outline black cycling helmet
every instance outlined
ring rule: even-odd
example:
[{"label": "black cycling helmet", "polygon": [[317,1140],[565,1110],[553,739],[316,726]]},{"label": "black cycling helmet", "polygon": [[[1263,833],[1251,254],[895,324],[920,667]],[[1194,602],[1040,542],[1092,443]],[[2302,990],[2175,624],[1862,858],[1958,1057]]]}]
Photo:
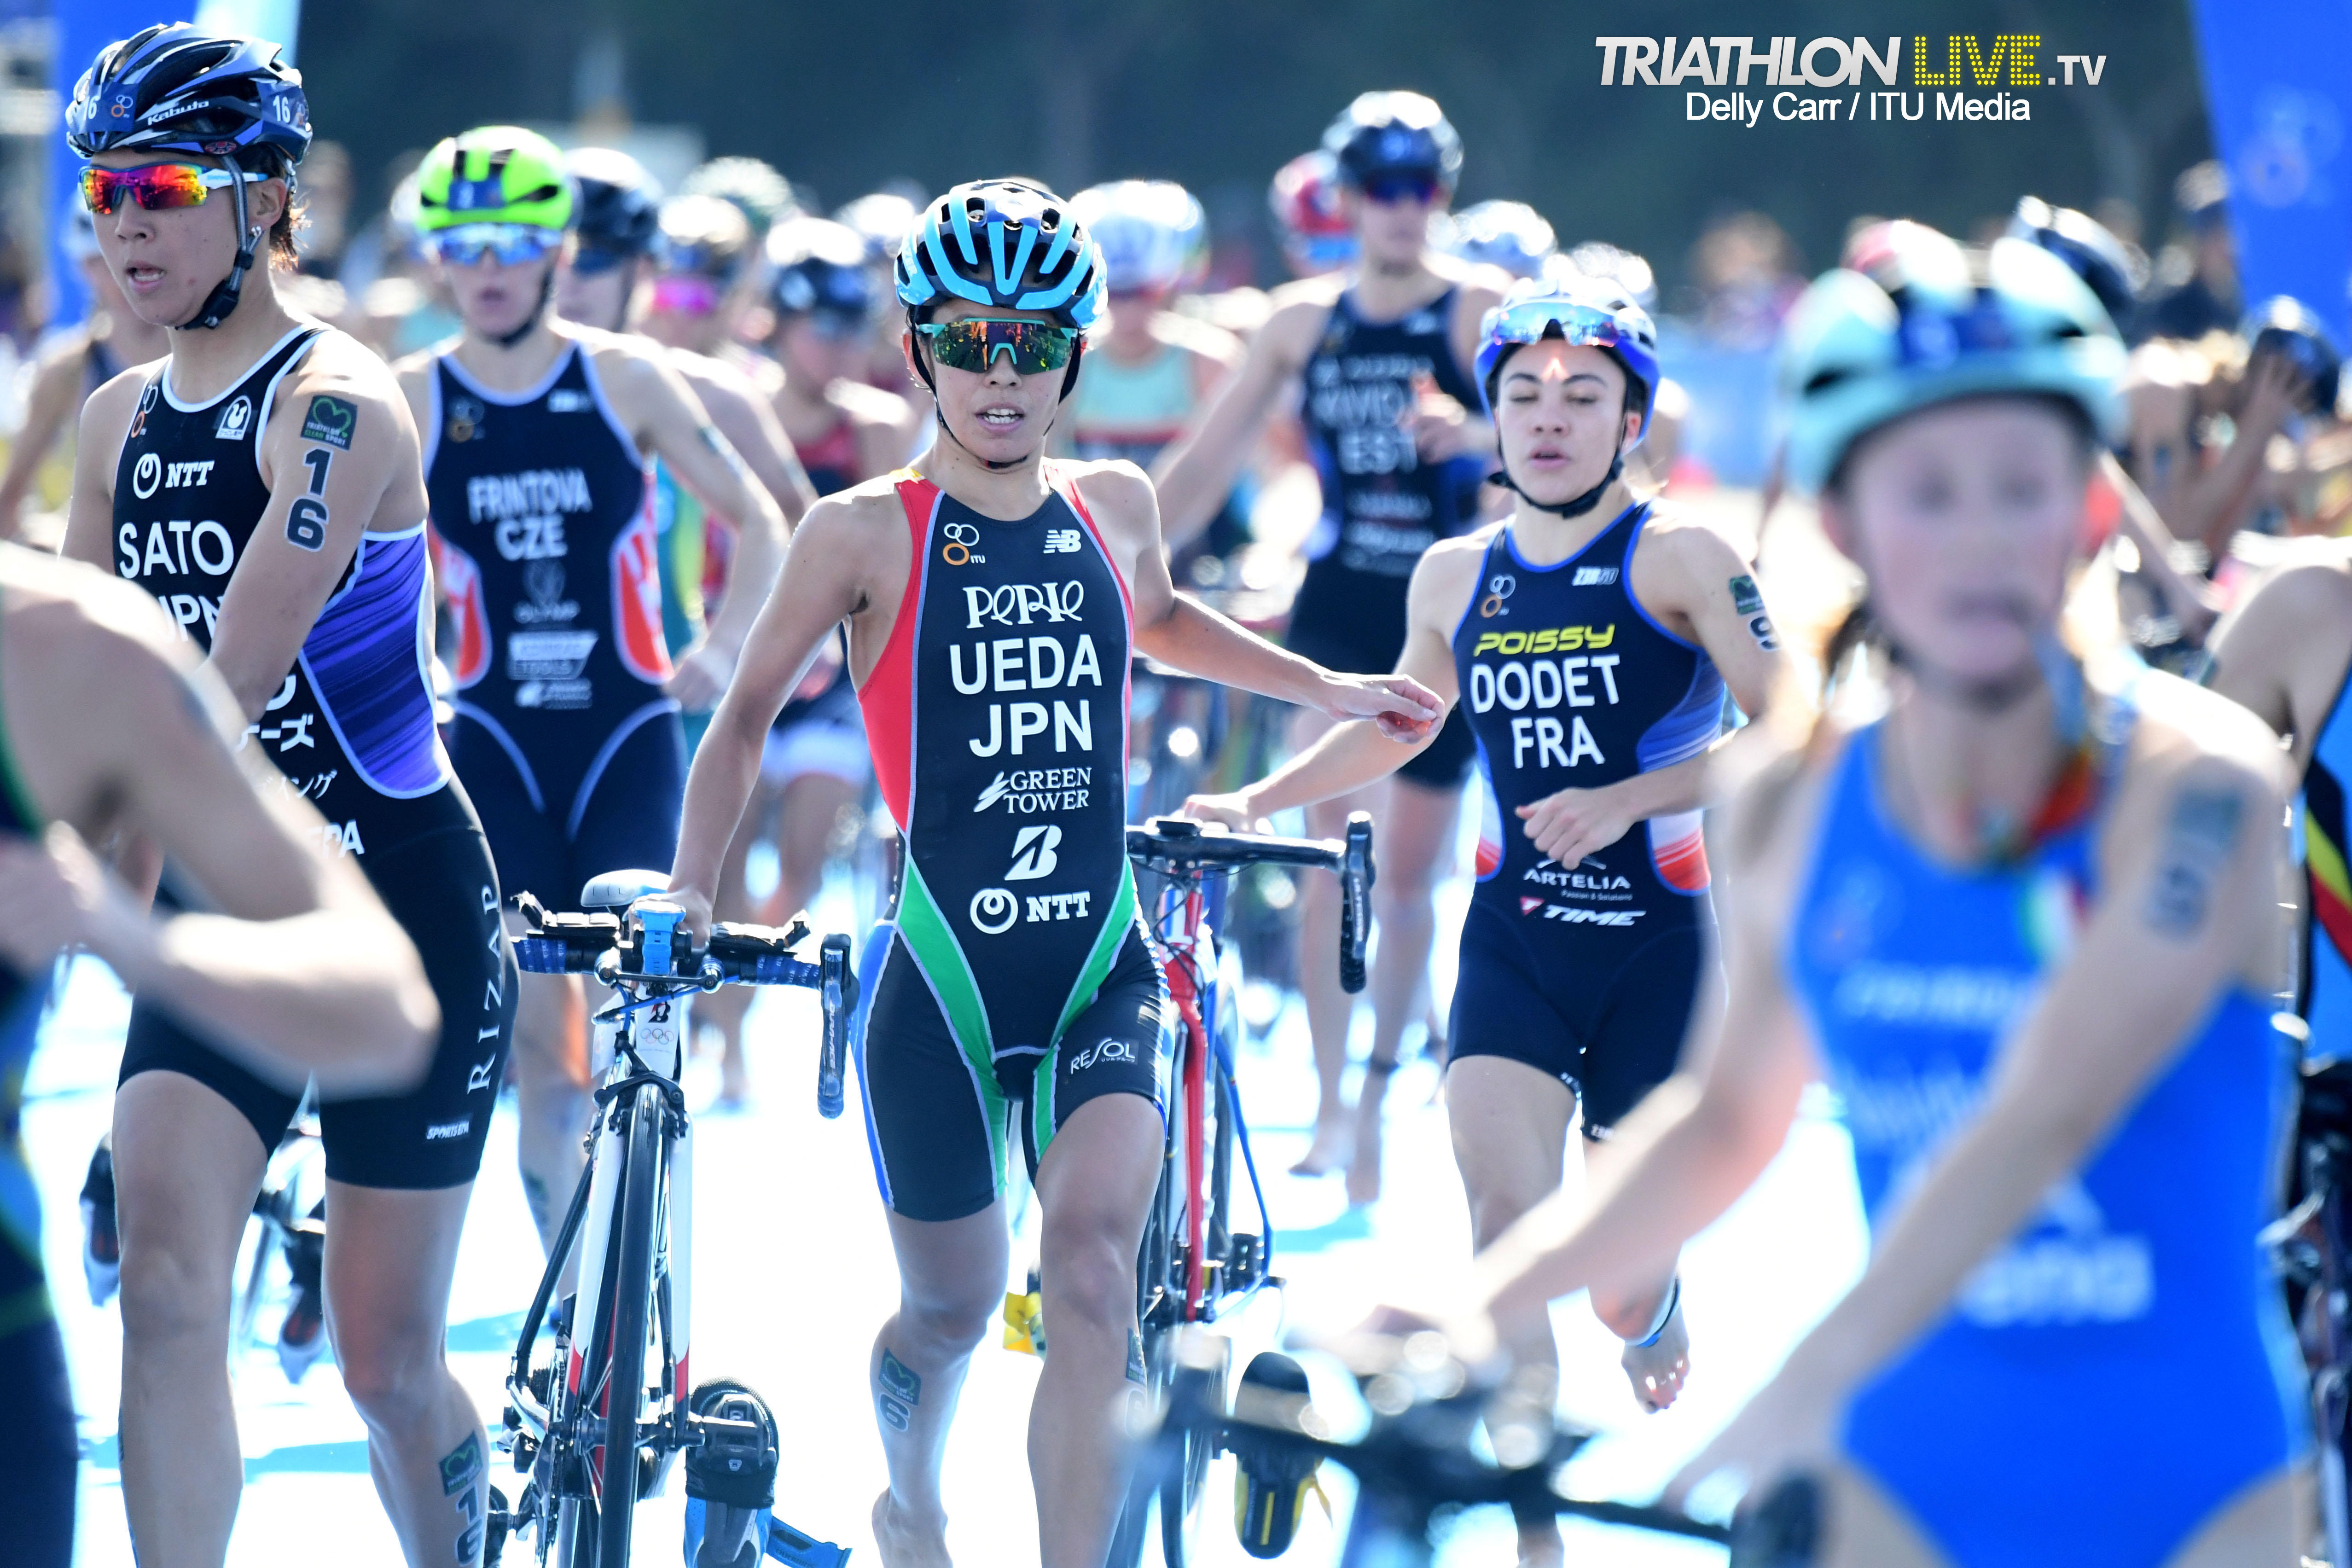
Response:
[{"label": "black cycling helmet", "polygon": [[184,329],[215,328],[233,311],[261,237],[249,225],[243,174],[290,177],[310,145],[311,132],[299,74],[283,61],[278,46],[261,39],[203,33],[188,23],[151,26],[102,50],[77,84],[65,116],[68,147],[86,160],[109,152],[177,152],[217,157],[236,179],[230,183],[239,244],[234,264]]},{"label": "black cycling helmet", "polygon": [[659,241],[662,193],[658,184],[635,158],[614,149],[589,146],[567,153],[563,166],[575,185],[574,222],[579,242],[572,262],[573,269],[583,274],[602,273],[634,258],[652,255]]},{"label": "black cycling helmet", "polygon": [[771,230],[764,248],[771,270],[770,302],[779,317],[788,318],[814,313],[862,322],[871,319],[878,304],[878,291],[867,263],[867,241],[857,231],[837,221],[805,216],[784,219]]},{"label": "black cycling helmet", "polygon": [[1463,159],[1459,137],[1436,103],[1425,95],[1402,89],[1361,93],[1327,131],[1323,145],[1336,157],[1344,182],[1360,188],[1383,175],[1426,175],[1450,190],[1456,184]]},{"label": "black cycling helmet", "polygon": [[2089,286],[2120,331],[2127,328],[2147,274],[2144,261],[2106,227],[2079,210],[2055,207],[2030,195],[2020,200],[2008,229],[2009,237],[2038,245],[2058,256]]},{"label": "black cycling helmet", "polygon": [[2310,383],[2309,413],[2331,414],[2336,405],[2340,379],[2340,356],[2317,316],[2297,300],[2282,294],[2264,301],[2249,313],[2239,331],[2249,343],[2249,359],[2268,353],[2286,358]]}]

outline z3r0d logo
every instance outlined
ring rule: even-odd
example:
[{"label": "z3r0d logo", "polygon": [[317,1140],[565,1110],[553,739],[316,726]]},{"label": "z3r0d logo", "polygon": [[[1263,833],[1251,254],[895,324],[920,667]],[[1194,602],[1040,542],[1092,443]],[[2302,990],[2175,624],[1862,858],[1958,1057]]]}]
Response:
[{"label": "z3r0d logo", "polygon": [[983,934],[1001,934],[1011,928],[1019,917],[1019,900],[1007,889],[1001,888],[983,888],[975,893],[969,907],[969,917],[973,927]]}]

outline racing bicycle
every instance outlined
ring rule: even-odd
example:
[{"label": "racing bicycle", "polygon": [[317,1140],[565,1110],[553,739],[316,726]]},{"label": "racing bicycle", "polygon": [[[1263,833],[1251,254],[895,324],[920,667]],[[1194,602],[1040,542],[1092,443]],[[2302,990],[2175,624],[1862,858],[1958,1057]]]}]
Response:
[{"label": "racing bicycle", "polygon": [[2318,1478],[2328,1562],[2352,1564],[2352,1497],[2347,1497],[2347,1458],[2352,1457],[2352,1061],[2326,1058],[2303,1066],[2296,1171],[2300,1202],[2263,1235],[2278,1255],[2302,1331],[2318,1436]]},{"label": "racing bicycle", "polygon": [[[1339,959],[1341,983],[1350,994],[1363,988],[1373,868],[1370,816],[1351,816],[1343,840],[1307,840],[1232,833],[1183,817],[1160,817],[1128,829],[1128,853],[1139,868],[1161,879],[1148,931],[1178,1023],[1162,1173],[1147,1221],[1138,1268],[1138,1311],[1146,1390],[1155,1404],[1165,1398],[1176,1369],[1175,1343],[1189,1326],[1211,1323],[1277,1279],[1273,1272],[1273,1236],[1234,1082],[1234,1056],[1241,1031],[1239,960],[1222,946],[1208,920],[1210,879],[1255,866],[1326,868],[1342,879],[1342,908]],[[1111,1568],[1130,1568],[1141,1560],[1156,1509],[1163,1559],[1170,1568],[1182,1568],[1196,1556],[1193,1550],[1212,1447],[1180,1436],[1181,1454],[1130,1488],[1108,1560]],[[1208,1334],[1201,1342],[1223,1357],[1213,1374],[1222,1388],[1231,1342]],[[1246,1212],[1234,1204],[1236,1152],[1252,1197]]]},{"label": "racing bicycle", "polygon": [[1228,1405],[1223,1348],[1196,1329],[1178,1342],[1163,1421],[1138,1471],[1162,1477],[1192,1463],[1198,1450],[1234,1453],[1241,1474],[1235,1520],[1244,1551],[1263,1560],[1286,1552],[1318,1468],[1327,1459],[1353,1471],[1360,1486],[1339,1560],[1339,1568],[1430,1568],[1449,1519],[1464,1508],[1500,1504],[1522,1518],[1576,1516],[1620,1527],[1722,1543],[1732,1541],[1731,1530],[1661,1507],[1573,1498],[1559,1489],[1560,1470],[1592,1435],[1558,1421],[1549,1378],[1490,1387],[1474,1379],[1436,1334],[1358,1339],[1342,1348],[1372,1417],[1365,1434],[1353,1442],[1337,1441],[1309,1402],[1306,1371],[1289,1356],[1266,1351],[1252,1360]]},{"label": "racing bicycle", "polygon": [[[584,1169],[523,1322],[507,1380],[502,1444],[527,1481],[512,1509],[493,1490],[485,1561],[494,1563],[509,1532],[531,1531],[542,1566],[551,1552],[562,1568],[627,1568],[636,1500],[658,1492],[677,1456],[687,1456],[687,1562],[698,1568],[753,1568],[764,1552],[797,1568],[840,1568],[848,1553],[772,1519],[779,1433],[770,1407],[744,1384],[719,1380],[688,1391],[691,1258],[691,1130],[680,1085],[690,997],[729,983],[814,987],[824,1008],[817,1104],[828,1119],[842,1112],[848,1022],[857,995],[846,936],[824,937],[814,964],[794,955],[811,933],[803,919],[785,929],[719,923],[698,952],[679,905],[658,897],[668,883],[665,874],[630,870],[592,879],[581,899],[587,914],[549,914],[526,892],[516,900],[532,931],[514,943],[520,967],[539,973],[588,973],[614,994],[593,1019],[602,1076]],[[568,1258],[579,1251],[578,1294],[551,1313]],[[536,1355],[543,1327],[551,1330],[549,1355]]]}]

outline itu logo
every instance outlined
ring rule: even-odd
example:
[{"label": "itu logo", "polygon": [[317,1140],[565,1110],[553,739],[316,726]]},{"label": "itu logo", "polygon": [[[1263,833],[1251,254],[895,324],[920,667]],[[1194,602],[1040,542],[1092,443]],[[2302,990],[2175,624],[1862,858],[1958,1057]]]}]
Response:
[{"label": "itu logo", "polygon": [[1506,602],[1516,591],[1516,578],[1508,574],[1498,574],[1488,580],[1486,595],[1480,604],[1479,612],[1483,618],[1491,618],[1507,613]]}]

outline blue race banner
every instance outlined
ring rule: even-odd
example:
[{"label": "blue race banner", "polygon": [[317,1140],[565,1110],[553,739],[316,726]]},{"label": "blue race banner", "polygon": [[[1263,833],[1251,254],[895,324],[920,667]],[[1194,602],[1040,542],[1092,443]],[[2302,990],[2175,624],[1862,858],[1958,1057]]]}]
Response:
[{"label": "blue race banner", "polygon": [[2352,6],[2340,0],[2266,0],[2257,6],[2239,0],[2196,0],[2193,8],[2214,142],[2231,177],[2230,205],[2244,298],[2250,305],[2281,293],[2294,296],[2323,318],[2340,350],[2352,342],[2352,156],[2347,156],[2346,133],[2352,125],[2352,79],[2345,66],[2352,58]]}]

